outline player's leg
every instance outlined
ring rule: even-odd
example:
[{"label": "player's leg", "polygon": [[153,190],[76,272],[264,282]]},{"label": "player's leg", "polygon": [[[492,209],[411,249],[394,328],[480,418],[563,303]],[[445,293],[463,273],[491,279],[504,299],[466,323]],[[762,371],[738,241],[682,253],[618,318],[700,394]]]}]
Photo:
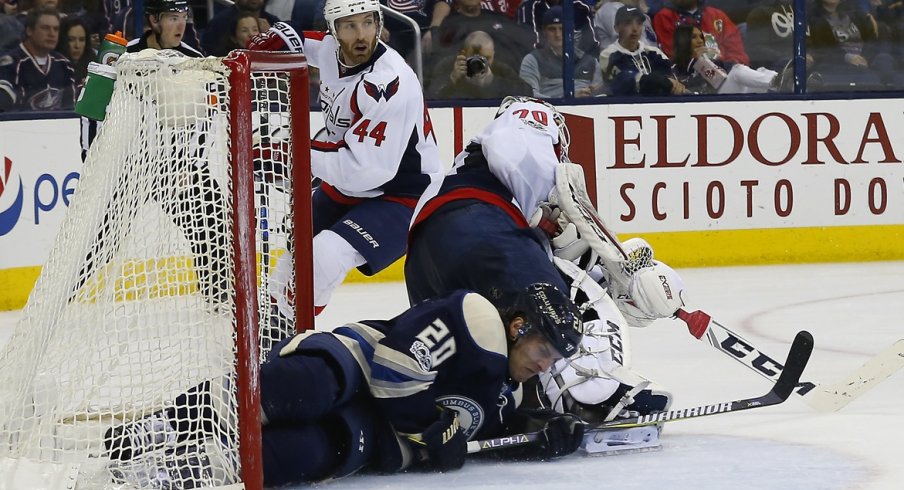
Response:
[{"label": "player's leg", "polygon": [[468,289],[479,293],[489,299],[498,307],[506,307],[509,300],[532,283],[543,282],[552,284],[564,292],[568,291],[563,280],[552,264],[539,236],[533,229],[520,227],[500,208],[488,204],[476,202],[471,204],[439,212],[418,226],[411,237],[405,267],[405,276],[410,302],[414,303],[459,289]]},{"label": "player's leg", "polygon": [[260,383],[262,415],[266,424],[307,423],[320,419],[336,407],[346,403],[367,387],[358,363],[347,348],[333,335],[325,332],[296,335],[280,342],[272,349],[267,360],[261,366],[261,379]]},{"label": "player's leg", "polygon": [[359,396],[346,405],[335,410],[316,424],[265,426],[262,432],[262,454],[265,486],[279,486],[291,483],[307,482],[345,477],[364,468],[385,473],[398,471],[407,467],[412,460],[407,444],[399,440],[393,429],[381,416],[371,400],[365,396]]},{"label": "player's leg", "polygon": [[350,270],[356,268],[366,275],[373,275],[388,267],[405,253],[408,225],[412,215],[412,209],[401,203],[381,198],[366,199],[354,206],[330,227],[316,235],[314,241],[314,273],[315,307],[324,307],[328,302],[333,290],[341,284]]}]

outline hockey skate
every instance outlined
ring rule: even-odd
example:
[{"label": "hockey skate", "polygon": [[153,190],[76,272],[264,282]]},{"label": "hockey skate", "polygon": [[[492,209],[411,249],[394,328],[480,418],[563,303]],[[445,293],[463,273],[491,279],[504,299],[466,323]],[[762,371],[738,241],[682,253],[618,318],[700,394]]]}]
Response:
[{"label": "hockey skate", "polygon": [[108,470],[113,483],[141,489],[168,490],[185,490],[211,486],[215,483],[210,463],[201,446],[196,445],[182,446],[175,450],[155,453],[149,452],[127,461],[113,461],[108,465]]},{"label": "hockey skate", "polygon": [[120,425],[112,427],[105,432],[104,443],[111,460],[117,461],[128,461],[146,452],[151,452],[163,449],[174,449],[177,442],[177,431],[167,418],[164,413],[156,413],[151,416]]}]

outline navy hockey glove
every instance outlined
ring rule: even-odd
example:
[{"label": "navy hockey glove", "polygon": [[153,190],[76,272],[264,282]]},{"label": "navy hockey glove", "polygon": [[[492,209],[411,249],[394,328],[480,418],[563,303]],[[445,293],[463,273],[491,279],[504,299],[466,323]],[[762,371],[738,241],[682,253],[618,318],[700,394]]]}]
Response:
[{"label": "navy hockey glove", "polygon": [[302,52],[302,41],[301,37],[289,24],[282,22],[275,22],[268,31],[259,33],[248,40],[247,45],[247,49],[254,51],[281,51]]},{"label": "navy hockey glove", "polygon": [[414,440],[425,447],[431,464],[437,471],[445,471],[462,468],[467,452],[467,439],[461,428],[455,411],[447,408],[441,408],[441,413],[439,419],[424,430],[419,440]]},{"label": "navy hockey glove", "polygon": [[577,450],[583,439],[584,431],[584,425],[579,418],[569,414],[565,414],[552,417],[547,420],[544,426],[539,432],[540,436],[538,446],[540,459],[550,459],[567,455]]}]

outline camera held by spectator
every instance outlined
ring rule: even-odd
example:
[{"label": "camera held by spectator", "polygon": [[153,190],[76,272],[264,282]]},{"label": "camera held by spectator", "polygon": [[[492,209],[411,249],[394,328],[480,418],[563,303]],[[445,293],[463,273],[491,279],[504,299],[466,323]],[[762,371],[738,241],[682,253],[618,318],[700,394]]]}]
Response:
[{"label": "camera held by spectator", "polygon": [[473,54],[475,55],[468,56],[465,61],[466,65],[466,77],[471,78],[484,74],[488,71],[489,67],[488,59],[484,56],[479,54]]}]

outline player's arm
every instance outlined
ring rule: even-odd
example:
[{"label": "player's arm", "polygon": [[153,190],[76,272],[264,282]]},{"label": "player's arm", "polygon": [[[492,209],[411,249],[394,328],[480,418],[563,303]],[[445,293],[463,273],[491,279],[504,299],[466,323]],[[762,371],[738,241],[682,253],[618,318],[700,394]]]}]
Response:
[{"label": "player's arm", "polygon": [[367,74],[356,87],[351,97],[351,104],[357,107],[357,117],[339,142],[312,140],[311,165],[313,174],[341,191],[351,193],[362,193],[376,189],[392,179],[397,173],[410,142],[417,140],[416,127],[417,117],[423,117],[423,99],[420,90],[411,79],[387,73],[372,76]]}]

